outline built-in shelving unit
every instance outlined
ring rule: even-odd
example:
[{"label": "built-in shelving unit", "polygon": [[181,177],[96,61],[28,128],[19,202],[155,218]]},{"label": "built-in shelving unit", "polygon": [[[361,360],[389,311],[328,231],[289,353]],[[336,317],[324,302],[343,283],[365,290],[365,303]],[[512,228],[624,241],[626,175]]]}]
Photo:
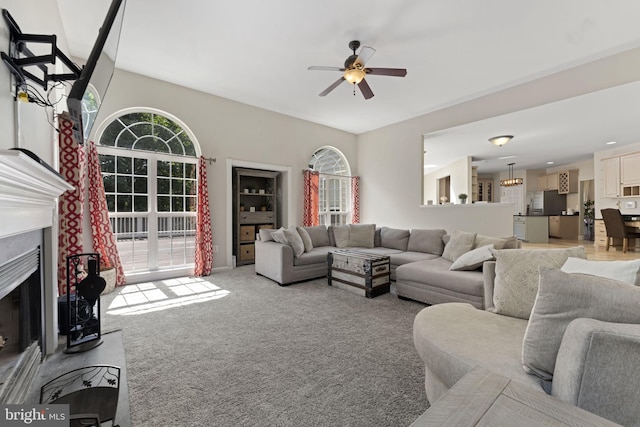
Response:
[{"label": "built-in shelving unit", "polygon": [[234,168],[233,179],[234,211],[234,231],[233,235],[234,253],[237,265],[251,264],[255,262],[255,244],[256,234],[263,228],[278,228],[277,213],[278,201],[277,180],[279,172],[242,168]]}]

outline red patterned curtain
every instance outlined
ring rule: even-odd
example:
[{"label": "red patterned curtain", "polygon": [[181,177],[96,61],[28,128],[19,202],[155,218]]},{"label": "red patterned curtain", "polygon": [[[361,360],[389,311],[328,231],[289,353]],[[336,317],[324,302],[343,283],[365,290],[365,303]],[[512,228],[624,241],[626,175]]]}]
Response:
[{"label": "red patterned curtain", "polygon": [[211,226],[211,219],[209,205],[209,197],[206,167],[206,159],[201,155],[198,164],[198,178],[197,211],[195,265],[194,272],[195,276],[207,276],[211,274],[213,262],[212,231]]},{"label": "red patterned curtain", "polygon": [[303,226],[319,226],[319,173],[315,171],[305,170],[303,174],[304,182],[304,197],[303,220]]},{"label": "red patterned curtain", "polygon": [[356,224],[360,223],[360,215],[359,208],[360,210],[359,191],[359,183],[360,179],[359,176],[351,176],[351,210],[352,214],[351,223]]},{"label": "red patterned curtain", "polygon": [[99,159],[97,150],[93,142],[89,142],[87,149],[87,153],[88,161],[87,166],[89,190],[89,210],[92,238],[94,251],[100,254],[101,265],[101,269],[115,268],[116,276],[116,286],[121,286],[127,283],[119,255],[114,234],[113,233],[108,215],[108,210],[106,202],[104,186],[102,178]]},{"label": "red patterned curtain", "polygon": [[58,247],[58,290],[60,295],[66,294],[66,265],[67,257],[83,253],[82,229],[84,198],[84,171],[86,162],[85,151],[74,139],[72,135],[73,124],[66,115],[60,115],[59,120],[59,153],[60,173],[68,183],[74,186],[74,190],[70,190],[62,194],[59,199],[59,224]]}]

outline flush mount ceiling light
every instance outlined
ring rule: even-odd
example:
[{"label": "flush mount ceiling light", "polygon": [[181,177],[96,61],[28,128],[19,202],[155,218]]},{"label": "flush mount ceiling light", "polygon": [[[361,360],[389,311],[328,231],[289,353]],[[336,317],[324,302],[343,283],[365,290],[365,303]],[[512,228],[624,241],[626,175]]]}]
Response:
[{"label": "flush mount ceiling light", "polygon": [[497,136],[490,138],[489,137],[489,142],[497,146],[502,146],[508,143],[513,137],[513,135],[500,135],[502,136]]},{"label": "flush mount ceiling light", "polygon": [[516,163],[510,163],[508,164],[509,170],[509,177],[508,179],[500,180],[500,186],[504,186],[507,187],[521,185],[523,184],[523,179],[521,178],[514,178],[513,175],[513,165]]}]

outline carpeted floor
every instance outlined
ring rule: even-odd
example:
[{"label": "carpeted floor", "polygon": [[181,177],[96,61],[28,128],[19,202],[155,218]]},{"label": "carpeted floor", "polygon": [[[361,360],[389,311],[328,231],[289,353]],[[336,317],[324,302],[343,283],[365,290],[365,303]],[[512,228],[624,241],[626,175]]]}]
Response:
[{"label": "carpeted floor", "polygon": [[102,298],[104,331],[122,329],[127,367],[132,426],[408,426],[427,408],[424,388],[424,369],[412,342],[412,323],[415,316],[424,306],[418,303],[400,300],[392,293],[369,299],[327,285],[324,278],[283,287],[254,273],[253,265],[220,272],[203,279],[188,278],[125,286]]}]

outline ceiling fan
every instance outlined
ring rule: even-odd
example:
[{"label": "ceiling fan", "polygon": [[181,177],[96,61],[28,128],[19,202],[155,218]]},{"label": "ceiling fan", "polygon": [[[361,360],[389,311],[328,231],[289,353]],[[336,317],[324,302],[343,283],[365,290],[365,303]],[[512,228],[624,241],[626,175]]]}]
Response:
[{"label": "ceiling fan", "polygon": [[365,99],[371,99],[374,95],[365,78],[366,74],[375,75],[380,75],[402,77],[406,76],[407,70],[403,68],[368,68],[364,66],[377,50],[367,46],[363,46],[358,55],[355,51],[360,47],[360,42],[356,40],[349,42],[349,48],[354,52],[345,61],[343,69],[339,67],[317,66],[310,66],[307,70],[341,71],[345,74],[318,95],[325,96],[341,84],[345,80],[354,85],[354,96],[356,83]]}]

